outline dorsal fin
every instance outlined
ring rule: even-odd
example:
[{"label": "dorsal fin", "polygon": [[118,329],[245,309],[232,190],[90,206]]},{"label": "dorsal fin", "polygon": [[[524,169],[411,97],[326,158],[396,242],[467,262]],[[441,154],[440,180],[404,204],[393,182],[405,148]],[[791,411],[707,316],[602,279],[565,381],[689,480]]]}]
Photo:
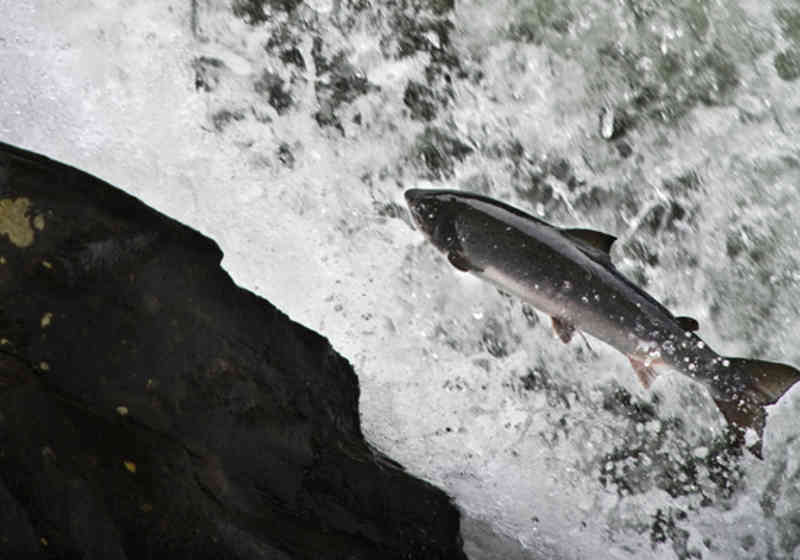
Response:
[{"label": "dorsal fin", "polygon": [[697,320],[691,317],[685,316],[674,317],[676,321],[680,327],[689,332],[693,332],[699,330],[699,324]]},{"label": "dorsal fin", "polygon": [[580,242],[604,253],[608,254],[613,244],[617,238],[608,234],[593,230],[576,228],[574,229],[562,229],[561,232],[573,240]]}]

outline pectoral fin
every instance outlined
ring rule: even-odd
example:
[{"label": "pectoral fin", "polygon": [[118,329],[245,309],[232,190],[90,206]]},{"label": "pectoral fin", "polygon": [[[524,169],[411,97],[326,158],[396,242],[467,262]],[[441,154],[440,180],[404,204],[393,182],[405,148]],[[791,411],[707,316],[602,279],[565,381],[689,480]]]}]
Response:
[{"label": "pectoral fin", "polygon": [[691,317],[684,316],[680,316],[675,318],[676,321],[679,325],[683,329],[688,332],[693,332],[699,330],[699,324],[697,320]]},{"label": "pectoral fin", "polygon": [[553,316],[552,321],[553,330],[565,344],[570,342],[576,329],[574,325],[565,319]]},{"label": "pectoral fin", "polygon": [[658,374],[650,365],[648,365],[643,361],[629,355],[628,357],[633,368],[644,388],[648,389]]}]

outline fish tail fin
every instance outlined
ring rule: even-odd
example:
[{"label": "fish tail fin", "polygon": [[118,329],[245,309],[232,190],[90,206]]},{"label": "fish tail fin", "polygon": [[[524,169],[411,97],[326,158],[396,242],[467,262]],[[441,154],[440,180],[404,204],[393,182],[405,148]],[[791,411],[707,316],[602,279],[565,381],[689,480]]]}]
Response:
[{"label": "fish tail fin", "polygon": [[765,406],[777,402],[796,382],[800,381],[800,371],[791,366],[779,363],[739,358],[727,358],[721,361],[722,367],[716,383],[721,394],[731,395],[731,399],[715,399],[716,404],[735,433],[736,443],[741,445],[745,443],[745,431],[750,427],[757,433],[759,441],[747,448],[758,458],[762,458],[762,439],[766,418]]}]

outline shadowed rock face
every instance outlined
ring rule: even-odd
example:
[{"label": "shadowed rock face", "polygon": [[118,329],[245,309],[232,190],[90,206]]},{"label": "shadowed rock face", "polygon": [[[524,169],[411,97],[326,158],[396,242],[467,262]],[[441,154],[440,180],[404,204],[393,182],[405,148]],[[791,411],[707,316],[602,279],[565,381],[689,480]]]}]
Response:
[{"label": "shadowed rock face", "polygon": [[402,468],[369,448],[359,430],[358,381],[350,365],[321,336],[293,322],[266,301],[234,285],[219,265],[222,254],[214,242],[92,176],[42,157],[0,143],[0,557],[14,553],[51,558],[465,558],[460,545],[458,512],[443,492],[402,472]]}]

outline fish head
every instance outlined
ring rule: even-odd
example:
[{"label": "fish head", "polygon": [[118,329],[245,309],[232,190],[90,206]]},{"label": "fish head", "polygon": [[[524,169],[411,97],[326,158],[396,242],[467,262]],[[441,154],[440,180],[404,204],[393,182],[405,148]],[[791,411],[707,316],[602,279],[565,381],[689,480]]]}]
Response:
[{"label": "fish head", "polygon": [[459,250],[458,224],[459,204],[452,191],[424,189],[410,189],[405,192],[406,201],[415,224],[422,232],[440,251],[447,253]]}]

